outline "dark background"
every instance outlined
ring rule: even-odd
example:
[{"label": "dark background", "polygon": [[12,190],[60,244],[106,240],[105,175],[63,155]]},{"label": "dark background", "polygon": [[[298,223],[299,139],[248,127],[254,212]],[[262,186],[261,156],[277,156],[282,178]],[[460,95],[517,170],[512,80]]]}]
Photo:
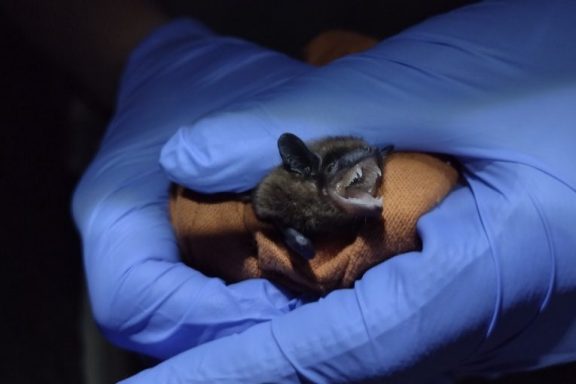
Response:
[{"label": "dark background", "polygon": [[[0,383],[105,383],[125,376],[141,363],[136,356],[121,354],[96,336],[84,308],[84,288],[79,240],[73,226],[69,207],[72,189],[96,146],[110,113],[91,103],[66,74],[42,58],[26,40],[9,17],[0,13],[0,173],[3,208],[0,247],[3,265],[0,271]],[[195,15],[220,32],[238,35],[296,56],[307,41],[319,32],[331,28],[347,28],[383,38],[427,17],[471,1],[359,1],[295,1],[215,0],[194,5],[178,0],[164,0],[159,3],[172,15]],[[515,375],[497,383],[576,383],[576,365],[568,365],[530,374]]]}]

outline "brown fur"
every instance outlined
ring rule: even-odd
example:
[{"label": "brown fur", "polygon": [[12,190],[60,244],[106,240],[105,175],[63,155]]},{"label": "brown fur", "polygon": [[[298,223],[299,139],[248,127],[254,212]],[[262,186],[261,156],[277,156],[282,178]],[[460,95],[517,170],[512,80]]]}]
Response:
[{"label": "brown fur", "polygon": [[[328,195],[326,189],[328,182],[326,174],[322,172],[315,176],[309,177],[291,172],[280,166],[272,171],[257,187],[252,196],[253,207],[256,214],[261,220],[267,221],[282,227],[291,227],[309,236],[320,233],[326,233],[344,229],[350,229],[364,219],[346,212],[336,205]],[[368,144],[360,139],[352,137],[331,137],[309,144],[309,149],[320,157],[322,165],[337,160],[354,149],[363,148],[369,148]],[[374,150],[374,156],[379,156],[378,152]]]}]

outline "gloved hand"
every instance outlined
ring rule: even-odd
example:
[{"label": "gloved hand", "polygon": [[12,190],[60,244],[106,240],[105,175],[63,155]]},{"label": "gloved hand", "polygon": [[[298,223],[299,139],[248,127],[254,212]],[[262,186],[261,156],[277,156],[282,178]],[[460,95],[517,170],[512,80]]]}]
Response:
[{"label": "gloved hand", "polygon": [[437,379],[477,373],[491,373],[533,368],[576,360],[576,172],[576,129],[576,46],[575,1],[487,1],[434,18],[381,43],[371,51],[341,60],[216,113],[179,131],[163,149],[162,163],[175,180],[204,191],[241,190],[252,187],[274,160],[275,139],[287,130],[307,139],[328,135],[359,134],[375,145],[394,144],[396,149],[438,152],[454,155],[461,162],[464,181],[446,200],[419,221],[418,229],[423,242],[423,251],[400,255],[369,270],[353,289],[335,291],[320,301],[304,305],[273,320],[253,326],[245,332],[201,345],[139,374],[125,383],[202,382],[347,382],[379,378],[389,382],[427,383]]},{"label": "gloved hand", "polygon": [[159,165],[160,149],[179,127],[193,122],[203,115],[236,100],[275,85],[310,68],[299,62],[245,42],[216,36],[196,22],[183,20],[170,23],[151,34],[133,54],[125,72],[116,113],[95,159],[81,181],[75,193],[73,205],[74,215],[83,239],[84,259],[90,297],[96,320],[109,338],[118,344],[140,352],[164,358],[205,341],[234,333],[289,311],[297,302],[267,281],[258,280],[227,286],[221,280],[208,278],[181,263],[168,216],[169,181]]}]

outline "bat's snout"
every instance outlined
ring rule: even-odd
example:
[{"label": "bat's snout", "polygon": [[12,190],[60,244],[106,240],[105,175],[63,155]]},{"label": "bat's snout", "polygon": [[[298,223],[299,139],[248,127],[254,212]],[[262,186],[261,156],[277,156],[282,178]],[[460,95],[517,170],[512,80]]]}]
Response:
[{"label": "bat's snout", "polygon": [[329,184],[326,189],[328,194],[337,206],[346,212],[356,216],[375,216],[381,213],[382,207],[382,200],[379,194],[382,175],[382,171],[377,156],[364,159],[353,166],[335,175]]}]

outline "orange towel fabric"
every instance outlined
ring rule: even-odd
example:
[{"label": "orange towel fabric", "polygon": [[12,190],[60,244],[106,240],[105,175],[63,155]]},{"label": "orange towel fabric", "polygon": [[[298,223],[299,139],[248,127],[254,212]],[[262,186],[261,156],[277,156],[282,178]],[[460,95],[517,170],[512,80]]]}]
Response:
[{"label": "orange towel fabric", "polygon": [[267,278],[297,292],[323,294],[337,288],[350,287],[367,269],[397,254],[419,249],[420,245],[416,230],[416,223],[419,217],[428,211],[444,198],[457,182],[458,174],[450,164],[436,157],[420,153],[392,153],[386,162],[382,186],[383,208],[382,220],[363,225],[357,234],[352,233],[347,237],[330,237],[319,239],[315,244],[316,256],[309,262],[287,250],[275,229],[257,220],[249,203],[231,197],[199,195],[180,187],[174,189],[170,205],[171,216],[184,259],[190,265],[210,276],[219,276],[229,283],[251,278]]},{"label": "orange towel fabric", "polygon": [[[252,278],[266,278],[298,293],[324,294],[334,289],[349,287],[369,268],[395,255],[419,249],[420,243],[416,230],[416,220],[442,200],[457,183],[458,173],[451,164],[437,157],[421,153],[393,153],[388,157],[385,166],[381,192],[383,199],[382,220],[372,221],[361,226],[357,233],[350,233],[346,236],[328,236],[313,241],[317,256],[308,261],[290,252],[275,229],[257,219],[249,203],[230,195],[207,196],[198,194],[178,186],[174,187],[170,203],[170,214],[184,261],[194,268],[210,276],[219,277],[230,283]],[[345,54],[367,48],[373,44],[374,40],[352,33],[346,38],[346,32],[337,31],[324,34],[312,41],[306,50],[309,61],[315,64],[321,64]]]}]

